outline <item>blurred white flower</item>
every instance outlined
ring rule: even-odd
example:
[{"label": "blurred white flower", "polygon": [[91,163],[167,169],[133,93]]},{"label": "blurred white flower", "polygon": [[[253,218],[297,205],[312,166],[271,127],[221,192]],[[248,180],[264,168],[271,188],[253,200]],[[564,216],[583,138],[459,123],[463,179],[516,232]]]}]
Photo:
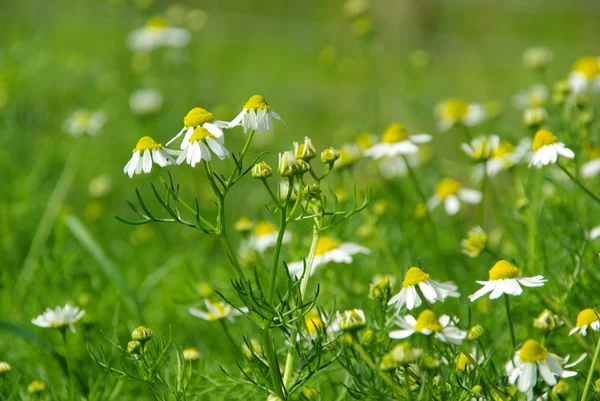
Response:
[{"label": "blurred white flower", "polygon": [[110,176],[106,174],[98,176],[91,180],[90,185],[89,183],[88,191],[91,197],[96,198],[101,198],[107,195],[110,191],[112,187],[112,181]]},{"label": "blurred white flower", "polygon": [[523,63],[526,68],[534,70],[544,68],[552,61],[553,55],[551,50],[545,47],[532,47],[525,50],[523,56]]},{"label": "blurred white flower", "polygon": [[472,160],[476,162],[485,161],[489,159],[499,146],[500,140],[497,135],[491,135],[489,136],[480,136],[473,139],[468,143],[461,143],[460,147]]},{"label": "blurred white flower", "polygon": [[245,133],[249,130],[257,131],[261,133],[273,131],[273,118],[284,122],[281,118],[279,114],[272,110],[272,107],[267,104],[264,98],[260,95],[253,95],[247,102],[240,113],[228,124],[228,128],[232,128],[239,125],[243,127]]},{"label": "blurred white flower", "polygon": [[485,107],[479,104],[470,104],[461,99],[448,99],[442,101],[436,106],[435,113],[438,120],[438,126],[441,131],[445,131],[451,128],[458,123],[468,126],[478,125],[486,119],[486,112]]},{"label": "blurred white flower", "polygon": [[390,158],[386,158],[380,159],[378,165],[380,173],[384,179],[404,178],[408,172],[408,167],[413,168],[417,168],[422,162],[422,158],[418,153]]},{"label": "blurred white flower", "polygon": [[166,20],[160,17],[154,17],[148,21],[144,27],[135,30],[128,35],[127,42],[129,49],[136,51],[146,51],[153,50],[160,47],[174,47],[178,48],[186,46],[191,41],[191,34],[185,29],[167,26]]},{"label": "blurred white flower", "polygon": [[226,319],[233,323],[234,321],[234,316],[239,316],[248,311],[248,309],[244,307],[239,309],[235,309],[229,304],[222,301],[212,302],[206,298],[205,300],[206,311],[193,307],[188,308],[189,313],[204,320],[211,321],[216,321]]},{"label": "blurred white flower", "polygon": [[444,206],[447,214],[451,216],[457,214],[460,210],[460,203],[461,201],[472,204],[477,204],[481,202],[482,198],[481,192],[473,189],[464,189],[458,181],[446,177],[445,179],[441,180],[436,189],[434,196],[430,198],[426,206],[431,210],[435,209],[441,202],[444,202]]},{"label": "blurred white flower", "polygon": [[155,163],[162,167],[176,163],[170,155],[179,155],[180,152],[164,148],[162,144],[158,143],[152,138],[148,136],[143,136],[138,142],[136,146],[133,150],[133,155],[124,168],[124,172],[132,178],[134,174],[150,173],[152,169],[152,164]]},{"label": "blurred white flower", "polygon": [[548,88],[543,84],[538,83],[533,85],[527,90],[519,93],[513,97],[513,102],[515,106],[519,109],[525,109],[529,108],[542,106],[547,103],[550,93]]},{"label": "blurred white flower", "polygon": [[591,178],[597,176],[600,172],[600,158],[597,158],[590,160],[582,165],[580,169],[580,174],[581,178]]},{"label": "blurred white flower", "polygon": [[541,167],[552,163],[556,163],[559,155],[572,159],[574,158],[574,152],[570,149],[566,148],[565,144],[559,141],[559,139],[550,132],[544,129],[540,129],[535,135],[532,146],[533,154],[529,166]]},{"label": "blurred white flower", "polygon": [[[268,221],[263,220],[256,223],[254,228],[254,232],[248,242],[249,247],[259,252],[263,252],[267,249],[272,247],[276,244],[278,235],[278,229],[275,225]],[[291,240],[291,234],[286,231],[283,236],[282,243],[285,244]]]},{"label": "blurred white flower", "polygon": [[69,326],[72,332],[75,332],[74,324],[80,320],[85,315],[85,311],[78,308],[70,304],[67,304],[63,307],[57,306],[55,309],[47,308],[43,314],[31,320],[32,323],[37,326],[47,328],[55,328],[60,329]]},{"label": "blurred white flower", "polygon": [[573,93],[579,93],[589,88],[596,89],[600,89],[600,57],[594,56],[587,56],[579,59],[575,62],[569,75],[567,81]]},{"label": "blurred white flower", "polygon": [[142,116],[144,116],[156,113],[161,108],[163,101],[163,97],[161,92],[156,89],[149,88],[147,89],[142,89],[134,91],[131,95],[129,101],[130,108],[133,113]]},{"label": "blurred white flower", "polygon": [[428,336],[433,334],[438,339],[444,342],[449,342],[455,344],[461,344],[466,337],[467,333],[453,326],[450,321],[450,316],[444,314],[438,318],[434,312],[428,309],[421,312],[417,319],[409,314],[403,317],[397,317],[396,321],[396,325],[400,327],[400,330],[393,330],[389,332],[389,337],[393,339],[403,339],[408,337],[415,333],[420,333]]},{"label": "blurred white flower", "polygon": [[78,137],[84,134],[87,134],[94,137],[100,130],[106,122],[106,114],[102,111],[97,111],[93,112],[85,109],[77,109],[63,124],[63,130],[75,137]]},{"label": "blurred white flower", "polygon": [[394,157],[400,155],[405,155],[418,153],[419,149],[417,144],[420,144],[430,142],[432,139],[431,135],[425,134],[410,135],[407,129],[402,125],[398,123],[393,123],[386,129],[382,136],[382,141],[364,151],[364,155],[375,159],[379,159],[385,157]]}]

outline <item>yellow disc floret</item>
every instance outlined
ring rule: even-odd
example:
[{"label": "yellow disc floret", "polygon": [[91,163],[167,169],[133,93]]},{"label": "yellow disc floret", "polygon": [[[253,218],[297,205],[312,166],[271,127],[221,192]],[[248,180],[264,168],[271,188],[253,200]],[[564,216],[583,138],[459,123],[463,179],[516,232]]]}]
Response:
[{"label": "yellow disc floret", "polygon": [[214,117],[213,114],[202,108],[196,107],[189,111],[187,115],[184,118],[184,126],[188,128],[201,126],[205,123],[210,123],[214,121]]},{"label": "yellow disc floret", "polygon": [[472,365],[471,362],[467,356],[463,353],[461,353],[458,358],[456,365],[458,370],[463,371],[469,366]]},{"label": "yellow disc floret", "polygon": [[600,72],[600,61],[598,57],[590,56],[586,56],[588,57],[583,57],[577,60],[573,66],[573,71],[577,72],[585,76],[588,80],[592,79],[597,76]]},{"label": "yellow disc floret", "polygon": [[256,223],[254,232],[256,236],[261,236],[271,234],[277,231],[277,229],[275,225],[268,221],[263,220]]},{"label": "yellow disc floret", "polygon": [[540,149],[545,146],[551,145],[559,142],[559,139],[549,131],[544,129],[541,129],[536,132],[532,146],[532,151],[536,152]]},{"label": "yellow disc floret", "polygon": [[315,255],[321,255],[332,250],[336,249],[339,245],[339,241],[337,241],[330,237],[324,236],[325,237],[320,237],[317,243],[317,245]]},{"label": "yellow disc floret", "polygon": [[307,316],[305,319],[305,323],[307,327],[308,333],[313,336],[318,334],[318,332],[323,330],[324,326],[322,319],[317,315],[310,317]]},{"label": "yellow disc floret", "polygon": [[150,18],[146,23],[145,26],[149,28],[159,29],[164,28],[167,26],[167,22],[164,18],[157,16]]},{"label": "yellow disc floret", "polygon": [[370,148],[374,145],[373,141],[374,135],[368,132],[362,132],[356,137],[356,141],[355,141],[357,145],[360,150],[365,150]]},{"label": "yellow disc floret", "polygon": [[152,138],[148,136],[143,136],[145,137],[140,138],[136,146],[133,150],[133,152],[149,150],[162,148],[162,144],[158,143]]},{"label": "yellow disc floret", "polygon": [[444,178],[446,179],[441,180],[437,187],[435,192],[438,197],[442,199],[445,199],[450,196],[455,195],[459,192],[462,186],[458,181],[448,178]]},{"label": "yellow disc floret", "polygon": [[415,330],[420,332],[424,330],[428,330],[432,332],[437,332],[442,330],[443,326],[439,322],[437,317],[433,311],[429,310],[424,310],[418,317],[415,326]]},{"label": "yellow disc floret", "polygon": [[385,131],[382,136],[382,141],[386,143],[395,143],[400,142],[405,140],[409,138],[409,133],[407,129],[402,125],[398,123],[394,123],[390,125]]},{"label": "yellow disc floret", "polygon": [[530,339],[526,341],[521,347],[519,351],[519,357],[523,362],[528,363],[533,363],[545,360],[547,355],[547,351],[545,347],[535,340]]},{"label": "yellow disc floret", "polygon": [[244,109],[250,110],[267,109],[271,109],[271,106],[268,105],[265,100],[261,95],[253,95],[247,102],[244,107]]},{"label": "yellow disc floret", "polygon": [[467,116],[468,110],[468,103],[461,99],[450,99],[445,102],[444,107],[442,112],[442,116],[444,119],[454,121],[461,120]]},{"label": "yellow disc floret", "polygon": [[188,142],[205,141],[208,137],[215,138],[215,136],[209,132],[209,131],[202,127],[197,127],[194,131],[192,135],[190,137]]},{"label": "yellow disc floret", "polygon": [[489,280],[513,279],[517,277],[519,272],[517,267],[505,260],[499,260],[489,271]]},{"label": "yellow disc floret", "polygon": [[494,151],[492,155],[493,158],[500,158],[505,156],[514,152],[514,145],[507,141],[504,140],[500,142],[498,146]]},{"label": "yellow disc floret", "polygon": [[403,284],[402,282],[403,287],[407,287],[416,285],[422,282],[430,279],[430,275],[424,272],[417,267],[410,267],[407,272],[404,279]]},{"label": "yellow disc floret", "polygon": [[576,326],[579,327],[586,325],[588,325],[588,326],[599,319],[598,314],[594,309],[589,308],[583,310],[578,314],[576,322]]},{"label": "yellow disc floret", "polygon": [[208,319],[212,321],[219,320],[224,318],[229,314],[227,310],[229,305],[226,304],[222,302],[214,302],[216,303],[211,303],[212,307],[216,309],[216,311],[210,311],[207,313]]}]

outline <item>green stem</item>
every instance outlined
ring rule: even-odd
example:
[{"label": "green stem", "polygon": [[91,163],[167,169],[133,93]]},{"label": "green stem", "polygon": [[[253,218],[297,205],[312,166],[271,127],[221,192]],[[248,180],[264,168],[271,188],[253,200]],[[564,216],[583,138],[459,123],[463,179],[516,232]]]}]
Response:
[{"label": "green stem", "polygon": [[513,349],[513,352],[516,347],[516,342],[513,323],[510,310],[510,303],[509,296],[508,294],[504,294],[505,304],[507,316],[509,324],[509,326],[511,337],[511,341]]},{"label": "green stem", "polygon": [[600,354],[600,337],[599,337],[594,354],[592,362],[586,381],[583,394],[582,395],[581,401],[586,401],[586,400],[591,389],[591,385]]},{"label": "green stem", "polygon": [[241,152],[240,159],[240,164],[243,159],[247,151],[255,133],[255,132],[253,129],[248,135],[246,142]]},{"label": "green stem", "polygon": [[580,181],[564,166],[559,162],[557,161],[556,163],[559,168],[564,171],[571,180],[575,183],[583,190],[595,201],[599,204],[600,204],[600,198],[599,196],[595,194]]},{"label": "green stem", "polygon": [[225,320],[226,319],[222,319],[219,321],[224,331],[226,336],[231,344],[232,347],[235,353],[237,354],[241,353],[237,343],[235,341],[229,329]]},{"label": "green stem", "polygon": [[410,377],[409,373],[408,366],[405,366],[403,371],[404,377],[406,383],[408,398],[409,401],[412,401],[412,393],[410,387],[410,383],[409,379]]},{"label": "green stem", "polygon": [[74,375],[73,377],[72,365],[69,351],[68,346],[66,333],[67,327],[63,327],[58,331],[60,331],[64,346],[65,350],[65,357],[69,379],[69,391],[68,389],[69,400],[76,400],[75,394]]},{"label": "green stem", "polygon": [[364,361],[373,371],[377,372],[380,377],[390,386],[395,393],[399,394],[403,394],[402,388],[388,375],[384,372],[379,369],[360,343],[360,339],[356,333],[353,333],[353,346],[356,351]]},{"label": "green stem", "polygon": [[478,225],[481,227],[483,226],[484,218],[485,192],[486,192],[487,183],[488,179],[487,170],[487,162],[483,162],[483,176],[481,186],[482,199],[479,205],[478,221]]}]

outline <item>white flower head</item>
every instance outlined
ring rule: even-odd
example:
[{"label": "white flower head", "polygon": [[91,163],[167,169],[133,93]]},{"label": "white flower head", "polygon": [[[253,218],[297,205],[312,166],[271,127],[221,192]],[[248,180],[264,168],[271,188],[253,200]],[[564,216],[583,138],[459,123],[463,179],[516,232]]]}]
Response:
[{"label": "white flower head", "polygon": [[191,41],[191,34],[185,29],[167,26],[166,20],[160,17],[154,17],[149,20],[144,27],[135,30],[128,35],[127,42],[129,48],[134,51],[148,51],[163,47],[171,47],[180,48],[185,46]]},{"label": "white flower head", "polygon": [[480,136],[471,140],[470,143],[462,143],[460,146],[463,151],[470,158],[475,162],[479,162],[488,160],[494,153],[498,147],[500,143],[500,138],[496,135],[492,135],[488,137],[484,136]]},{"label": "white flower head", "polygon": [[430,304],[438,301],[442,302],[449,297],[459,297],[458,288],[455,284],[451,282],[441,283],[430,279],[430,275],[426,273],[418,267],[410,267],[407,272],[404,278],[401,291],[389,300],[388,305],[395,305],[399,308],[406,306],[407,310],[412,310],[420,306],[422,302],[417,287]]},{"label": "white flower head", "polygon": [[285,124],[279,114],[272,110],[272,107],[267,104],[264,98],[260,95],[253,95],[244,106],[241,112],[228,124],[228,128],[232,128],[239,125],[243,127],[245,133],[249,130],[257,131],[261,133],[273,131],[273,119],[279,120]]},{"label": "white flower head", "polygon": [[391,123],[382,135],[382,141],[375,145],[364,151],[364,156],[378,159],[386,157],[389,158],[401,155],[405,155],[418,153],[419,149],[417,144],[420,144],[430,142],[432,139],[431,135],[425,134],[410,135],[407,129],[402,125],[398,123]]},{"label": "white flower head", "polygon": [[533,154],[529,166],[534,166],[538,168],[552,163],[556,163],[559,155],[572,159],[574,158],[574,152],[570,149],[566,148],[565,144],[559,141],[559,139],[549,131],[542,129],[536,132],[532,145]]},{"label": "white flower head", "polygon": [[514,96],[513,101],[514,105],[519,109],[525,109],[537,107],[540,107],[547,103],[549,98],[550,92],[547,86],[543,84],[539,83],[531,86],[527,91],[521,92]]},{"label": "white flower head", "polygon": [[97,111],[93,112],[85,109],[77,109],[63,124],[63,129],[68,133],[74,137],[80,137],[81,135],[86,134],[93,136],[97,135],[100,130],[106,122],[106,114],[102,111]]},{"label": "white flower head", "polygon": [[133,113],[140,116],[147,116],[156,113],[161,108],[163,101],[163,95],[159,90],[151,88],[141,89],[135,91],[130,95],[129,102],[130,108]]},{"label": "white flower head", "polygon": [[557,376],[562,377],[563,372],[562,359],[556,355],[549,353],[545,347],[536,340],[529,339],[523,343],[519,350],[515,352],[513,360],[508,362],[506,369],[509,383],[513,384],[517,383],[518,390],[524,393],[528,392],[535,387],[538,381],[538,371],[543,381],[550,386],[557,385]]},{"label": "white flower head", "polygon": [[[248,243],[249,247],[259,252],[263,252],[276,244],[278,235],[278,230],[276,226],[270,222],[262,220],[256,223],[254,227],[254,233],[250,238]],[[282,241],[283,244],[289,243],[291,239],[291,234],[286,231],[283,236]]]},{"label": "white flower head", "polygon": [[186,163],[193,167],[202,160],[209,162],[212,158],[211,151],[218,156],[221,161],[230,156],[229,153],[224,146],[224,136],[217,137],[212,134],[204,127],[197,127],[188,139],[188,143],[177,159],[177,164]]},{"label": "white flower head", "polygon": [[[502,171],[510,168],[531,158],[531,142],[530,138],[523,138],[516,147],[511,143],[502,139],[485,165],[487,175],[493,177]],[[483,177],[483,169],[477,169],[473,177],[478,181]]]},{"label": "white flower head", "polygon": [[580,172],[580,178],[589,178],[596,177],[600,172],[600,157],[597,157],[586,162],[581,165]]},{"label": "white flower head", "polygon": [[63,307],[57,306],[55,309],[47,308],[43,314],[31,320],[33,324],[40,327],[61,329],[69,326],[72,332],[75,332],[74,324],[80,320],[85,315],[85,311],[78,308],[70,304],[67,304]]},{"label": "white flower head", "polygon": [[477,204],[481,202],[482,198],[481,192],[473,189],[465,189],[457,180],[446,178],[441,180],[436,189],[433,197],[431,197],[427,203],[429,210],[433,210],[442,202],[444,202],[444,206],[447,214],[452,216],[457,214],[460,210],[460,201],[472,204]]},{"label": "white flower head", "polygon": [[466,337],[467,333],[457,328],[451,324],[449,315],[443,315],[438,318],[434,312],[429,309],[422,311],[416,320],[411,314],[401,317],[397,317],[396,321],[396,325],[400,327],[400,330],[394,330],[389,333],[389,337],[395,339],[403,339],[408,337],[415,333],[420,333],[428,336],[433,334],[438,340],[455,344],[461,344]]},{"label": "white flower head", "polygon": [[523,63],[526,68],[534,70],[545,68],[552,60],[553,56],[552,52],[549,48],[536,46],[528,48],[524,51],[523,58]]},{"label": "white flower head", "polygon": [[479,104],[470,104],[461,99],[448,99],[441,102],[436,106],[435,113],[438,120],[439,130],[445,131],[451,128],[458,123],[467,126],[472,126],[482,123],[486,118],[486,110],[484,106]]},{"label": "white flower head", "polygon": [[588,328],[590,328],[595,331],[600,331],[600,318],[598,312],[591,308],[587,308],[580,311],[577,317],[576,324],[574,328],[570,330],[569,335],[577,333],[582,336],[586,336]]},{"label": "white flower head", "polygon": [[226,319],[232,323],[234,320],[234,316],[238,316],[242,315],[242,312],[247,312],[247,308],[240,308],[239,310],[234,308],[229,304],[223,301],[212,302],[205,298],[205,303],[206,311],[192,307],[188,308],[189,313],[204,320],[211,321],[216,321]]},{"label": "white flower head", "polygon": [[600,89],[600,57],[592,56],[587,56],[581,58],[576,61],[572,68],[572,70],[567,79],[571,91],[576,94],[586,90],[589,88],[594,89]]},{"label": "white flower head", "polygon": [[505,260],[499,260],[489,271],[489,281],[476,281],[484,287],[469,296],[469,300],[473,301],[491,292],[490,299],[497,299],[503,294],[517,296],[522,294],[522,290],[521,285],[528,287],[542,287],[547,280],[541,275],[530,277],[523,277],[519,276],[519,269]]},{"label": "white flower head", "polygon": [[334,167],[338,169],[342,169],[354,165],[362,156],[360,148],[357,144],[343,144],[339,149],[340,156],[334,163]]},{"label": "white flower head", "polygon": [[162,144],[158,143],[152,138],[148,136],[143,136],[138,142],[136,146],[133,150],[133,155],[124,168],[124,173],[128,175],[131,179],[134,174],[151,173],[153,162],[161,167],[176,163],[170,155],[178,155],[179,152],[164,148]]},{"label": "white flower head", "polygon": [[[317,268],[330,262],[349,264],[353,262],[353,255],[360,254],[370,254],[371,251],[367,248],[351,242],[340,242],[328,236],[321,236],[318,241],[312,268],[310,274],[313,275]],[[299,276],[302,274],[304,267],[304,261],[296,261],[287,265],[291,276]]]},{"label": "white flower head", "polygon": [[222,128],[226,127],[227,123],[223,121],[215,120],[213,114],[204,109],[199,107],[195,107],[189,111],[183,120],[184,126],[174,138],[167,142],[166,147],[182,135],[184,135],[180,148],[183,150],[188,145],[190,138],[196,129],[200,127],[205,129],[215,138],[219,138],[223,136]]},{"label": "white flower head", "polygon": [[407,175],[409,168],[417,168],[423,161],[423,159],[419,152],[412,154],[390,158],[386,158],[380,159],[378,164],[380,173],[382,177],[389,180],[397,178],[402,178]]}]

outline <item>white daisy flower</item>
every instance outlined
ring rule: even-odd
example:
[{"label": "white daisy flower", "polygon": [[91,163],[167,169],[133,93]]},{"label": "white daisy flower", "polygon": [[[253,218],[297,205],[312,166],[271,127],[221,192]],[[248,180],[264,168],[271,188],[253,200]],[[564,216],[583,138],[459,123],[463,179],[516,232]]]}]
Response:
[{"label": "white daisy flower", "polygon": [[[353,255],[358,254],[370,254],[371,251],[367,248],[351,242],[345,242],[341,243],[333,238],[325,236],[321,236],[318,241],[312,267],[311,276],[316,271],[317,267],[324,265],[330,262],[339,263],[344,263],[349,264],[353,262]],[[299,276],[302,274],[304,267],[304,261],[297,261],[288,264],[288,268],[291,276]]]},{"label": "white daisy flower", "polygon": [[234,309],[231,305],[222,301],[212,302],[206,298],[205,300],[206,311],[193,307],[188,308],[189,313],[204,320],[211,321],[216,321],[226,319],[233,323],[234,321],[234,316],[238,316],[242,315],[242,312],[248,312],[247,308]]},{"label": "white daisy flower", "polygon": [[[278,229],[275,225],[268,221],[258,221],[255,226],[253,235],[250,238],[248,243],[249,247],[259,252],[263,252],[276,244],[278,235]],[[285,244],[291,240],[291,234],[286,231],[283,236],[282,243]]]},{"label": "white daisy flower", "polygon": [[550,132],[544,129],[536,131],[532,146],[533,154],[529,166],[534,166],[538,168],[552,163],[556,163],[559,155],[572,159],[574,158],[574,152],[566,147],[564,143],[560,142],[558,138]]},{"label": "white daisy flower", "polygon": [[152,138],[148,136],[143,136],[138,142],[136,146],[133,150],[133,155],[124,168],[124,173],[128,174],[131,179],[134,174],[150,173],[152,169],[152,164],[155,163],[161,167],[176,163],[169,154],[178,156],[179,152],[164,148],[160,143],[158,143]]},{"label": "white daisy flower", "polygon": [[130,108],[133,113],[140,116],[147,116],[156,113],[161,108],[163,101],[163,95],[159,90],[151,88],[135,90],[130,96],[129,101]]},{"label": "white daisy flower", "polygon": [[160,47],[174,47],[178,48],[186,46],[191,41],[191,34],[185,29],[167,26],[166,20],[160,17],[154,17],[148,21],[144,27],[135,30],[128,35],[127,42],[129,48],[134,51],[146,51],[153,50]]},{"label": "white daisy flower", "polygon": [[47,328],[54,328],[61,329],[69,326],[72,332],[75,332],[74,324],[78,322],[85,314],[85,311],[78,308],[70,304],[67,304],[63,307],[57,306],[55,309],[47,308],[43,314],[31,320],[32,323],[37,326]]},{"label": "white daisy flower", "polygon": [[357,144],[343,144],[339,149],[340,156],[334,163],[334,168],[341,169],[354,165],[362,156],[360,148]]},{"label": "white daisy flower", "polygon": [[97,111],[93,112],[85,109],[77,109],[63,124],[63,129],[68,133],[74,137],[78,137],[84,134],[87,134],[94,137],[100,130],[106,122],[106,114],[102,111]]},{"label": "white daisy flower", "polygon": [[202,108],[196,107],[189,111],[183,120],[184,126],[177,135],[168,142],[167,141],[166,147],[182,135],[185,135],[180,146],[183,151],[188,144],[189,140],[196,128],[201,127],[205,129],[216,138],[222,137],[223,133],[222,128],[226,127],[227,123],[223,121],[215,120],[213,114]]},{"label": "white daisy flower", "polygon": [[430,279],[430,275],[426,273],[417,267],[410,267],[405,276],[402,285],[402,290],[388,301],[388,305],[392,305],[396,304],[399,309],[405,305],[409,311],[420,306],[422,302],[417,286],[428,302],[433,303],[437,301],[443,302],[447,297],[459,297],[458,288],[454,283],[450,282],[441,283]]},{"label": "white daisy flower", "polygon": [[543,106],[545,104],[546,104],[549,98],[550,92],[546,85],[539,83],[532,86],[527,90],[519,93],[513,97],[513,104],[519,109],[525,109]]},{"label": "white daisy flower", "polygon": [[451,128],[458,123],[462,124],[466,126],[471,126],[479,124],[485,120],[486,116],[486,112],[485,107],[479,104],[469,104],[461,99],[449,99],[441,102],[436,106],[435,113],[438,120],[438,126],[441,131],[445,131]]},{"label": "white daisy flower", "polygon": [[513,360],[508,363],[506,367],[506,373],[510,384],[517,384],[518,390],[525,393],[534,388],[538,381],[538,371],[547,385],[552,386],[557,385],[557,376],[561,376],[563,372],[562,359],[554,354],[548,353],[547,349],[537,341],[531,339],[524,342],[518,351],[515,352]]},{"label": "white daisy flower", "polygon": [[541,69],[545,68],[552,60],[553,54],[551,50],[545,47],[541,47],[532,47],[528,48],[524,51],[523,58],[523,63],[526,68],[534,70]]},{"label": "white daisy flower", "polygon": [[210,150],[217,155],[220,160],[224,160],[225,158],[229,157],[229,153],[224,146],[224,136],[216,137],[203,127],[197,127],[188,140],[188,145],[183,150],[176,161],[178,165],[184,162],[193,167],[202,160],[209,162],[212,158]]},{"label": "white daisy flower", "polygon": [[461,344],[466,337],[467,333],[453,326],[448,315],[443,315],[438,318],[432,310],[423,310],[416,320],[411,314],[401,317],[397,317],[396,324],[402,329],[390,331],[389,337],[393,339],[403,339],[408,337],[415,333],[420,333],[428,336],[432,334],[438,339],[444,342],[449,342],[455,344]]},{"label": "white daisy flower", "polygon": [[429,210],[434,210],[443,200],[446,213],[451,216],[456,215],[460,210],[460,203],[461,201],[472,204],[477,204],[481,202],[482,198],[481,192],[473,189],[463,189],[461,184],[457,181],[446,177],[445,179],[441,180],[436,189],[434,196],[430,198],[427,204]]},{"label": "white daisy flower", "polygon": [[[531,140],[528,138],[524,138],[516,147],[510,142],[503,140],[500,142],[485,165],[487,175],[491,177],[496,176],[500,171],[508,169],[530,158],[531,150]],[[479,171],[475,180],[480,180],[483,176],[482,170]]]},{"label": "white daisy flower", "polygon": [[573,93],[579,93],[589,88],[600,89],[600,57],[592,56],[587,56],[581,58],[576,61],[572,68],[572,70],[567,79],[569,87],[570,87]]},{"label": "white daisy flower", "polygon": [[243,127],[245,133],[249,130],[257,131],[261,133],[273,131],[273,118],[279,120],[285,124],[279,114],[272,110],[272,107],[267,104],[264,98],[260,95],[253,95],[247,102],[240,113],[228,124],[228,128],[232,128],[239,125]]},{"label": "white daisy flower", "polygon": [[459,146],[467,156],[476,162],[485,161],[489,159],[499,146],[500,142],[500,138],[496,135],[492,135],[488,137],[484,136],[480,136],[471,140],[470,143],[463,143]]},{"label": "white daisy flower", "polygon": [[382,136],[382,141],[375,145],[364,151],[364,156],[379,159],[385,157],[389,158],[401,155],[405,155],[418,153],[419,149],[417,145],[418,144],[426,143],[432,141],[432,136],[424,133],[415,135],[410,135],[407,129],[402,125],[398,123],[393,123],[386,129]]},{"label": "white daisy flower", "polygon": [[590,328],[595,331],[600,331],[600,319],[598,313],[594,309],[588,308],[579,312],[577,317],[576,324],[574,328],[569,331],[569,336],[573,334],[577,333],[582,336],[587,336],[587,329]]},{"label": "white daisy flower", "polygon": [[422,159],[419,153],[411,154],[402,157],[386,158],[380,159],[378,164],[380,173],[384,179],[389,179],[402,178],[406,176],[408,172],[408,168],[416,168],[422,163]]},{"label": "white daisy flower", "polygon": [[583,178],[591,178],[597,176],[600,172],[600,158],[595,158],[585,163],[583,163],[580,169],[580,177]]},{"label": "white daisy flower", "polygon": [[517,268],[506,260],[499,260],[489,271],[489,281],[476,281],[484,287],[468,297],[472,302],[481,297],[491,292],[490,299],[497,299],[503,294],[518,296],[523,292],[521,285],[528,287],[542,287],[547,280],[541,275],[527,278],[519,276],[519,272]]}]

